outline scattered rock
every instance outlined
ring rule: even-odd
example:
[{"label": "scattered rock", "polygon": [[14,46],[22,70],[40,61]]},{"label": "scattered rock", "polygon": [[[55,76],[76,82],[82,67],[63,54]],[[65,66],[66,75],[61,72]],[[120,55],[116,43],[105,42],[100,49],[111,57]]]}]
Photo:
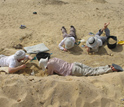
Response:
[{"label": "scattered rock", "polygon": [[96,10],[99,10],[99,8],[96,8]]},{"label": "scattered rock", "polygon": [[33,12],[33,14],[37,14],[37,12]]},{"label": "scattered rock", "polygon": [[30,39],[31,39],[32,33],[30,34],[24,34],[26,35],[22,37],[21,36],[20,41],[22,41],[27,38]]},{"label": "scattered rock", "polygon": [[14,45],[13,48],[18,49],[23,49],[23,48],[22,44],[16,44],[18,45]]},{"label": "scattered rock", "polygon": [[28,80],[30,81],[35,80],[33,79],[35,78],[31,78],[31,79]]},{"label": "scattered rock", "polygon": [[36,88],[36,92],[39,92],[38,88],[37,90]]},{"label": "scattered rock", "polygon": [[112,56],[114,55],[110,53],[111,54],[107,54],[107,55]]},{"label": "scattered rock", "polygon": [[17,102],[20,102],[21,100],[22,99],[18,99]]}]

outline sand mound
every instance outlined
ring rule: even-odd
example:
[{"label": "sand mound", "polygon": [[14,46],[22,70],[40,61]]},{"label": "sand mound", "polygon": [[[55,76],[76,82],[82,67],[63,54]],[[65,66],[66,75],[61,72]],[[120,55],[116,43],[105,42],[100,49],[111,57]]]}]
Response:
[{"label": "sand mound", "polygon": [[[42,106],[47,107],[71,107],[69,106],[76,107],[91,107],[93,106],[98,107],[102,106],[107,107],[112,107],[112,106],[116,107],[119,105],[121,106],[123,103],[122,98],[123,100],[123,95],[122,93],[124,85],[123,82],[124,78],[123,80],[124,73],[118,73],[114,74],[111,74],[111,78],[110,79],[108,74],[100,76],[92,77],[66,77],[58,76],[40,77],[16,75],[0,75],[0,82],[1,80],[0,90],[1,94],[0,99],[0,104],[4,107],[8,107],[6,106],[13,107],[20,107],[24,105],[27,107],[38,107]],[[117,91],[120,90],[122,91]]]}]

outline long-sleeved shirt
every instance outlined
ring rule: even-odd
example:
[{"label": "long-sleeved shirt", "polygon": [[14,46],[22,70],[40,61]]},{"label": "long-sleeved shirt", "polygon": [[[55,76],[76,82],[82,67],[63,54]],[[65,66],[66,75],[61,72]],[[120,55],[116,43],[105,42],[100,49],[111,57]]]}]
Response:
[{"label": "long-sleeved shirt", "polygon": [[60,75],[65,76],[71,75],[73,64],[74,63],[69,63],[60,59],[56,58],[53,58],[52,60],[51,58],[47,64],[48,71],[47,69],[47,71],[49,75],[52,75],[54,72]]},{"label": "long-sleeved shirt", "polygon": [[[61,46],[63,46],[65,41],[67,37],[65,37],[59,44],[59,48],[62,50],[63,50],[65,49]],[[68,37],[71,38],[74,42],[75,44],[75,38],[73,37]]]},{"label": "long-sleeved shirt", "polygon": [[[8,67],[13,68],[21,65],[22,63],[17,61],[14,57],[14,55],[8,56],[0,55],[1,56],[3,57],[0,57],[0,66],[3,67]],[[25,55],[25,59],[28,59],[28,55]]]}]

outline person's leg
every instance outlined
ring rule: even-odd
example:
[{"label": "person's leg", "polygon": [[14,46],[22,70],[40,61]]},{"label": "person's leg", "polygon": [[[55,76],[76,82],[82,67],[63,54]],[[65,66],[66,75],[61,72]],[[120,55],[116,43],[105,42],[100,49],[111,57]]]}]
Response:
[{"label": "person's leg", "polygon": [[81,63],[75,62],[74,64],[73,62],[72,73],[70,73],[74,76],[83,76],[84,75],[83,72]]},{"label": "person's leg", "polygon": [[67,37],[68,35],[65,27],[63,26],[61,29],[63,36],[63,38]]},{"label": "person's leg", "polygon": [[100,29],[96,34],[95,36],[99,35],[97,36],[99,36],[104,32]]},{"label": "person's leg", "polygon": [[107,27],[105,30],[106,37],[109,37],[110,35],[110,31]]},{"label": "person's leg", "polygon": [[110,23],[104,23],[104,27],[97,32],[97,33],[95,34],[100,36],[103,32],[105,29],[105,33],[108,35],[110,35],[109,29],[107,29],[107,28]]},{"label": "person's leg", "polygon": [[105,66],[104,66],[93,68],[83,64],[79,63],[75,62],[77,63],[74,63],[74,65],[72,69],[72,75],[77,76],[90,76],[104,74],[109,72],[113,72],[112,71],[111,67],[107,65]]},{"label": "person's leg", "polygon": [[[96,35],[96,36],[102,40],[103,44],[107,41],[107,37],[111,36],[110,35],[110,30],[107,28],[110,23],[104,23],[104,27],[101,29],[99,31]],[[105,31],[106,37],[104,36],[100,36],[103,32],[104,31]],[[99,37],[98,36],[99,34]]]},{"label": "person's leg", "polygon": [[72,37],[76,38],[76,28],[75,30],[74,26],[70,26],[70,32],[69,36]]}]

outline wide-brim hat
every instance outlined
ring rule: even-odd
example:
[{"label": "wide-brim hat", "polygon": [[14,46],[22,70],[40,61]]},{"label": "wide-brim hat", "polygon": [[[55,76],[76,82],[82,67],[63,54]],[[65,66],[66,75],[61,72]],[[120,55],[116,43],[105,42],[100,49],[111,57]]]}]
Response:
[{"label": "wide-brim hat", "polygon": [[39,67],[41,67],[44,72],[47,66],[48,58],[48,57],[45,59],[41,58],[39,62]]},{"label": "wide-brim hat", "polygon": [[91,48],[96,47],[98,42],[97,43],[98,39],[95,37],[91,37],[87,39],[89,40],[86,41],[86,45]]},{"label": "wide-brim hat", "polygon": [[19,60],[20,59],[26,58],[25,57],[25,52],[23,50],[19,50],[14,54],[14,58]]},{"label": "wide-brim hat", "polygon": [[118,66],[120,65],[112,64],[113,67],[118,71],[123,71],[122,67]]},{"label": "wide-brim hat", "polygon": [[73,38],[72,40],[69,36],[67,39],[66,37],[65,43],[64,41],[65,47],[66,49],[70,49],[70,48],[74,47],[74,43]]}]

